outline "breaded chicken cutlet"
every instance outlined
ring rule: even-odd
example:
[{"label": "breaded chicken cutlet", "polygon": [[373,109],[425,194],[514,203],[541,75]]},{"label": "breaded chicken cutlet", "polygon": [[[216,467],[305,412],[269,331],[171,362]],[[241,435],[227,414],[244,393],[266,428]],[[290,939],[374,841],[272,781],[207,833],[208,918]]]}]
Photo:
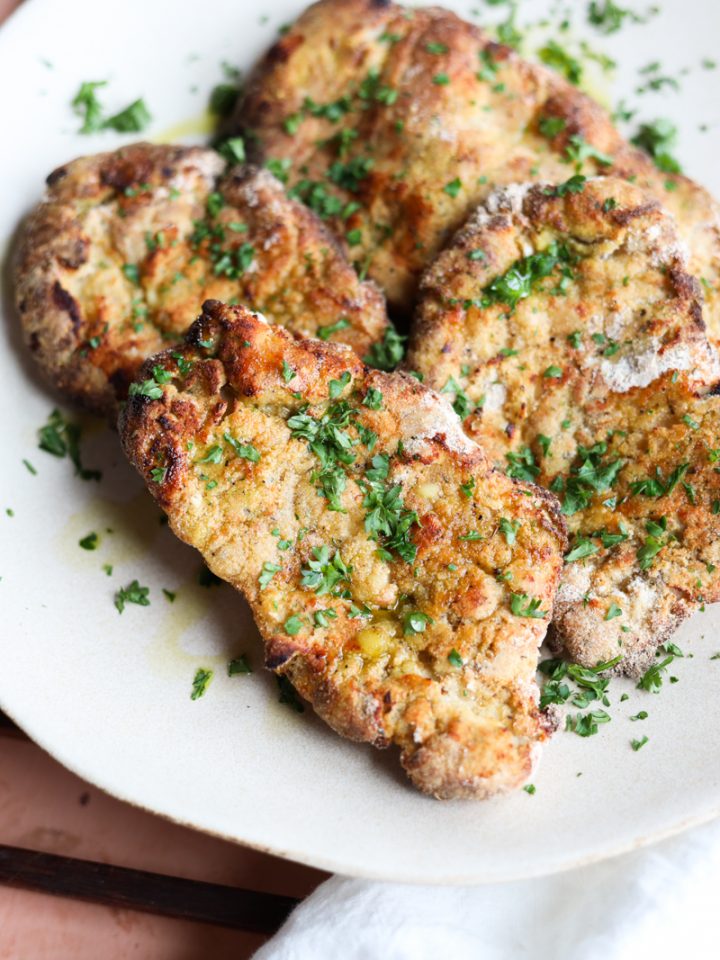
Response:
[{"label": "breaded chicken cutlet", "polygon": [[310,7],[274,45],[250,77],[245,98],[237,106],[234,128],[245,133],[252,158],[283,170],[292,191],[326,219],[346,244],[350,257],[380,283],[392,305],[409,313],[419,275],[469,214],[496,186],[532,180],[564,181],[576,169],[588,175],[609,173],[631,179],[651,190],[676,217],[681,235],[691,250],[691,273],[707,282],[707,321],[712,340],[720,341],[720,211],[709,193],[685,177],[660,173],[646,154],[628,145],[613,126],[606,111],[555,72],[529,62],[452,13],[438,8],[406,9],[383,0],[324,0]]},{"label": "breaded chicken cutlet", "polygon": [[98,414],[113,417],[145,358],[179,339],[196,317],[199,304],[209,295],[243,303],[299,333],[348,342],[362,354],[382,335],[387,323],[383,298],[373,284],[361,283],[330,232],[305,206],[287,197],[281,184],[267,171],[249,167],[227,168],[221,156],[209,149],[139,143],[111,153],[79,158],[50,174],[46,198],[31,215],[24,230],[16,273],[16,298],[28,346],[50,381],[73,401]]},{"label": "breaded chicken cutlet", "polygon": [[673,222],[652,197],[624,181],[608,177],[585,181],[576,177],[558,186],[524,185],[498,191],[476,212],[422,279],[417,321],[406,363],[426,376],[426,382],[450,396],[468,431],[509,474],[538,482],[558,493],[574,539],[562,580],[554,627],[572,657],[587,666],[621,657],[619,668],[635,676],[652,662],[655,651],[684,617],[706,601],[720,599],[720,477],[712,464],[720,457],[720,400],[702,398],[719,380],[717,354],[706,340],[698,283],[689,276]]},{"label": "breaded chicken cutlet", "polygon": [[438,797],[485,797],[517,787],[527,780],[549,724],[538,708],[535,679],[538,651],[550,615],[567,539],[554,496],[493,469],[479,447],[465,435],[448,402],[408,375],[369,370],[348,347],[298,339],[243,309],[209,301],[182,345],[147,362],[120,418],[122,443],[180,538],[199,549],[211,570],[246,595],[266,645],[266,665],[288,679],[331,727],[350,739],[400,747],[402,764],[416,787]]}]

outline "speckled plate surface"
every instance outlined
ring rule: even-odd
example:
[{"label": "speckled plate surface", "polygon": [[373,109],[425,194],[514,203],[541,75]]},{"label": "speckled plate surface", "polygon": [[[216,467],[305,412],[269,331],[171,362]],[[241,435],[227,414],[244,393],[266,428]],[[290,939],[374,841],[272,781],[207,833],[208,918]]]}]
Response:
[{"label": "speckled plate surface", "polygon": [[[404,781],[394,756],[343,742],[307,711],[300,716],[278,702],[274,679],[262,672],[260,644],[245,605],[229,588],[198,584],[199,559],[161,526],[158,511],[124,460],[115,436],[99,424],[84,421],[84,460],[104,473],[100,482],[77,479],[70,463],[37,450],[37,432],[56,402],[39,381],[20,343],[4,268],[0,366],[2,465],[0,488],[0,705],[38,742],[69,768],[120,798],[206,831],[330,870],[376,878],[443,883],[482,882],[539,875],[609,856],[720,814],[720,659],[720,608],[712,608],[684,625],[675,640],[688,655],[671,666],[678,683],[666,683],[658,697],[616,680],[611,686],[612,720],[591,740],[560,733],[546,750],[533,795],[524,793],[489,803],[437,803],[416,794]],[[69,104],[81,80],[109,80],[102,99],[114,110],[143,95],[153,115],[150,138],[201,141],[209,126],[203,111],[210,88],[222,79],[222,60],[246,68],[301,7],[297,2],[206,0],[202,3],[126,0],[119,12],[100,11],[96,0],[30,0],[0,31],[0,110],[5,141],[0,157],[0,244],[7,264],[17,224],[40,195],[44,175],[69,157],[115,146],[130,139],[113,134],[80,137]],[[712,55],[720,29],[720,8],[703,0],[665,0],[662,15],[603,39],[579,22],[577,33],[550,32],[569,46],[585,36],[620,62],[613,80],[596,71],[590,82],[596,95],[639,105],[641,118],[673,117],[681,129],[679,155],[689,173],[720,192],[720,72],[700,63]],[[135,579],[150,587],[150,607],[129,605],[121,616],[112,604],[115,590]],[[652,60],[662,63],[656,74],[679,79],[680,90],[665,82],[658,93],[636,94],[638,70]],[[191,680],[200,665],[216,672],[204,698],[190,701]],[[253,675],[226,677],[225,663],[244,652],[256,668]],[[496,19],[500,8],[478,2],[448,5],[467,15],[474,6]],[[527,0],[520,14],[535,19],[552,5]],[[82,550],[77,541],[92,530],[100,534],[97,551]],[[637,753],[629,742],[645,733],[650,741]],[[640,709],[648,711],[647,721],[629,721]],[[582,21],[586,4],[576,3],[576,20]],[[162,588],[177,593],[172,604]]]}]

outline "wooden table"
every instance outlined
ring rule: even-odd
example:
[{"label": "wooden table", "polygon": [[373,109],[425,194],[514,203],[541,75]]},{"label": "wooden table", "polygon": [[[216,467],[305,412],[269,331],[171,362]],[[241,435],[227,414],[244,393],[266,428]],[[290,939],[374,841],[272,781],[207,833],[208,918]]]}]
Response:
[{"label": "wooden table", "polygon": [[145,960],[220,960],[249,958],[297,900],[309,894],[327,875],[188,830],[111,798],[72,775],[41,750],[0,714],[0,960],[55,960],[59,958],[116,960],[141,957]]}]

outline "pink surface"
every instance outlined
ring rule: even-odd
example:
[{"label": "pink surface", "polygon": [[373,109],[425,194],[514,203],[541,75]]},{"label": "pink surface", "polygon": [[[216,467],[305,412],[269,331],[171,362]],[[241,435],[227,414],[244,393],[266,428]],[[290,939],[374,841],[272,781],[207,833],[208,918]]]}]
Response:
[{"label": "pink surface", "polygon": [[[114,800],[69,773],[29,741],[0,734],[0,842],[55,853],[236,886],[305,897],[326,876],[318,871],[274,858],[191,831]],[[0,960],[98,960],[116,960],[141,957],[146,960],[198,960],[249,957],[262,941],[262,937],[203,924],[161,918],[122,909],[111,909],[0,886]]]}]

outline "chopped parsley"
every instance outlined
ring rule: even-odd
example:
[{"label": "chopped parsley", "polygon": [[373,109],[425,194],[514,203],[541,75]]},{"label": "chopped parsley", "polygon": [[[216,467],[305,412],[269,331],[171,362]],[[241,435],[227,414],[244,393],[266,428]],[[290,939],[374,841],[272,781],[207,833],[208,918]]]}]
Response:
[{"label": "chopped parsley", "polygon": [[539,122],[539,129],[542,135],[549,138],[553,138],[565,129],[567,125],[566,119],[559,117],[542,117]]},{"label": "chopped parsley", "polygon": [[205,668],[198,668],[193,679],[192,686],[191,699],[196,700],[204,695],[213,676],[213,671]]},{"label": "chopped parsley", "polygon": [[402,497],[402,489],[400,485],[389,486],[387,480],[389,473],[389,457],[385,454],[379,454],[372,458],[372,468],[366,472],[366,481],[359,483],[364,493],[363,507],[366,509],[365,528],[371,539],[381,542],[379,553],[382,559],[391,560],[393,551],[406,563],[412,563],[416,557],[417,549],[410,539],[410,530],[418,521],[417,513],[406,509]]},{"label": "chopped parsley", "polygon": [[629,486],[632,494],[656,498],[669,495],[688,471],[690,464],[687,462],[677,465],[669,475],[667,479],[664,478],[661,469],[656,466],[654,477],[646,477],[631,482]]},{"label": "chopped parsley", "polygon": [[667,545],[671,538],[671,535],[666,536],[667,522],[667,518],[664,516],[657,521],[651,520],[646,521],[645,528],[648,535],[642,546],[637,551],[637,558],[641,570],[647,570],[652,566],[654,559],[661,550]]},{"label": "chopped parsley", "polygon": [[574,562],[592,555],[598,552],[599,547],[589,539],[579,537],[576,541],[575,546],[565,555],[565,562],[568,563]]},{"label": "chopped parsley", "polygon": [[84,134],[95,133],[110,129],[123,133],[132,132],[139,132],[145,129],[150,122],[152,118],[143,99],[138,99],[122,110],[111,116],[105,118],[103,108],[95,91],[107,85],[107,81],[92,81],[82,83],[72,102],[73,109],[83,120],[79,133]]},{"label": "chopped parsley", "polygon": [[81,461],[80,446],[81,431],[78,425],[67,420],[58,409],[54,409],[49,416],[46,424],[38,430],[39,441],[38,448],[59,458],[69,457],[75,468],[75,474],[84,480],[91,480],[100,481],[102,472],[84,468]]},{"label": "chopped parsley", "polygon": [[499,528],[505,539],[508,546],[513,546],[516,541],[516,536],[522,524],[519,520],[513,521],[503,517],[499,521]]},{"label": "chopped parsley", "polygon": [[283,628],[288,636],[296,636],[301,631],[303,624],[301,618],[297,614],[293,614],[283,623]]},{"label": "chopped parsley", "polygon": [[331,400],[338,399],[344,390],[351,382],[351,374],[347,371],[345,371],[338,380],[329,380],[329,395]]},{"label": "chopped parsley", "polygon": [[631,141],[635,145],[642,149],[652,157],[658,169],[666,173],[672,174],[681,172],[681,165],[671,152],[677,142],[677,128],[672,122],[666,119],[658,119],[654,121],[641,124]]},{"label": "chopped parsley", "polygon": [[341,331],[351,326],[350,322],[345,316],[336,321],[335,323],[319,327],[317,331],[318,338],[324,341],[329,340],[332,335]]},{"label": "chopped parsley", "polygon": [[566,729],[573,732],[583,737],[589,737],[597,734],[599,725],[610,722],[610,716],[605,710],[599,709],[584,714],[570,715],[566,718]]},{"label": "chopped parsley", "polygon": [[659,693],[663,683],[663,675],[666,670],[674,660],[674,656],[670,654],[661,661],[651,666],[640,679],[637,684],[637,689],[641,689],[648,692]]},{"label": "chopped parsley", "polygon": [[231,677],[237,675],[249,674],[252,673],[252,668],[245,654],[242,654],[237,657],[229,661],[227,667],[227,674]]},{"label": "chopped parsley", "polygon": [[363,405],[372,410],[377,411],[381,410],[383,405],[383,395],[381,391],[375,388],[371,387],[367,391],[365,396],[363,399]]},{"label": "chopped parsley", "polygon": [[[232,436],[228,430],[222,435],[226,443],[231,447],[238,458],[245,459],[253,463],[258,463],[262,455],[252,443],[244,443]],[[211,462],[219,462],[219,460],[215,460]]]},{"label": "chopped parsley", "polygon": [[538,50],[538,57],[545,64],[563,75],[570,83],[577,85],[581,82],[583,73],[582,64],[568,53],[558,42],[551,38],[543,47]]},{"label": "chopped parsley", "polygon": [[632,739],[631,744],[632,750],[636,752],[640,750],[643,746],[649,742],[649,738],[646,734],[639,739]]},{"label": "chopped parsley", "polygon": [[386,329],[382,341],[373,344],[368,355],[363,358],[366,363],[375,368],[385,371],[392,371],[402,360],[405,352],[404,343],[408,337],[399,334],[393,326],[389,325]]},{"label": "chopped parsley", "polygon": [[574,194],[583,193],[586,181],[586,177],[580,174],[576,174],[564,182],[554,187],[546,188],[544,192],[546,196],[555,197],[564,197],[569,194]]},{"label": "chopped parsley", "polygon": [[349,583],[351,578],[352,568],[347,566],[342,559],[339,550],[331,556],[329,548],[324,545],[313,549],[312,554],[314,559],[308,561],[306,566],[301,569],[301,586],[314,590],[319,595],[330,594],[334,596],[345,595],[346,591],[340,584]]},{"label": "chopped parsley", "polygon": [[547,613],[539,609],[541,601],[536,598],[531,598],[526,594],[511,593],[510,598],[510,607],[512,614],[518,617],[540,619],[546,617]]},{"label": "chopped parsley", "polygon": [[462,183],[460,179],[456,177],[455,179],[449,182],[443,187],[443,190],[449,197],[456,198],[462,188]]},{"label": "chopped parsley", "polygon": [[507,475],[512,478],[523,480],[527,482],[533,483],[540,472],[540,468],[536,464],[533,453],[529,446],[524,446],[519,449],[517,453],[509,453],[505,455],[508,462]]},{"label": "chopped parsley", "polygon": [[82,549],[90,551],[96,550],[99,544],[99,538],[97,532],[91,532],[79,540],[79,545]]},{"label": "chopped parsley", "polygon": [[571,258],[568,248],[553,241],[544,251],[536,253],[517,261],[503,274],[492,281],[484,290],[481,306],[485,307],[495,304],[503,304],[514,310],[520,301],[529,297],[539,282],[554,272],[558,266],[570,264]]},{"label": "chopped parsley", "polygon": [[615,603],[611,602],[606,612],[604,619],[605,621],[609,621],[615,618],[622,616],[623,612],[621,608]]},{"label": "chopped parsley", "polygon": [[243,138],[238,136],[228,138],[217,144],[215,148],[226,161],[230,164],[240,164],[245,162],[246,156],[245,144]]},{"label": "chopped parsley", "polygon": [[453,648],[448,655],[448,660],[451,665],[459,669],[463,667],[463,661],[460,655],[457,650]]},{"label": "chopped parsley", "polygon": [[287,422],[293,438],[306,440],[310,451],[320,460],[320,469],[313,474],[313,478],[328,501],[329,510],[343,512],[341,497],[347,483],[343,465],[354,463],[355,455],[351,451],[354,442],[345,429],[351,424],[352,409],[345,400],[330,405],[322,417],[318,420],[305,412],[306,408],[289,418]]},{"label": "chopped parsley", "polygon": [[597,28],[600,33],[609,35],[620,30],[626,20],[633,23],[645,23],[651,15],[658,12],[658,7],[651,7],[644,18],[631,9],[621,7],[612,0],[591,0],[588,9],[588,22]]},{"label": "chopped parsley", "polygon": [[602,492],[611,488],[616,481],[619,472],[624,463],[619,459],[604,463],[602,458],[607,451],[607,444],[602,441],[590,447],[579,445],[578,452],[580,463],[573,466],[567,479],[558,476],[551,486],[552,490],[557,493],[564,491],[564,497],[562,501],[562,512],[568,515],[572,515],[590,505],[594,492]]},{"label": "chopped parsley", "polygon": [[442,389],[440,393],[454,393],[454,399],[452,405],[455,412],[461,419],[465,419],[473,410],[473,404],[457,382],[454,377],[450,377]]},{"label": "chopped parsley", "polygon": [[427,614],[419,611],[411,611],[403,614],[403,632],[405,636],[414,635],[424,633],[428,624],[434,623],[433,618]]},{"label": "chopped parsley", "polygon": [[281,565],[267,561],[263,563],[261,572],[258,579],[260,590],[264,590],[269,584],[277,572],[280,572],[282,568]]},{"label": "chopped parsley", "polygon": [[611,166],[614,161],[612,157],[596,148],[590,144],[580,135],[572,135],[569,139],[569,141],[565,148],[565,158],[567,162],[575,164],[577,172],[581,170],[585,161],[592,159],[602,166]]},{"label": "chopped parsley", "polygon": [[117,591],[115,595],[115,606],[120,614],[124,611],[126,603],[131,603],[142,606],[150,606],[149,593],[149,587],[141,586],[136,578],[127,586]]}]

